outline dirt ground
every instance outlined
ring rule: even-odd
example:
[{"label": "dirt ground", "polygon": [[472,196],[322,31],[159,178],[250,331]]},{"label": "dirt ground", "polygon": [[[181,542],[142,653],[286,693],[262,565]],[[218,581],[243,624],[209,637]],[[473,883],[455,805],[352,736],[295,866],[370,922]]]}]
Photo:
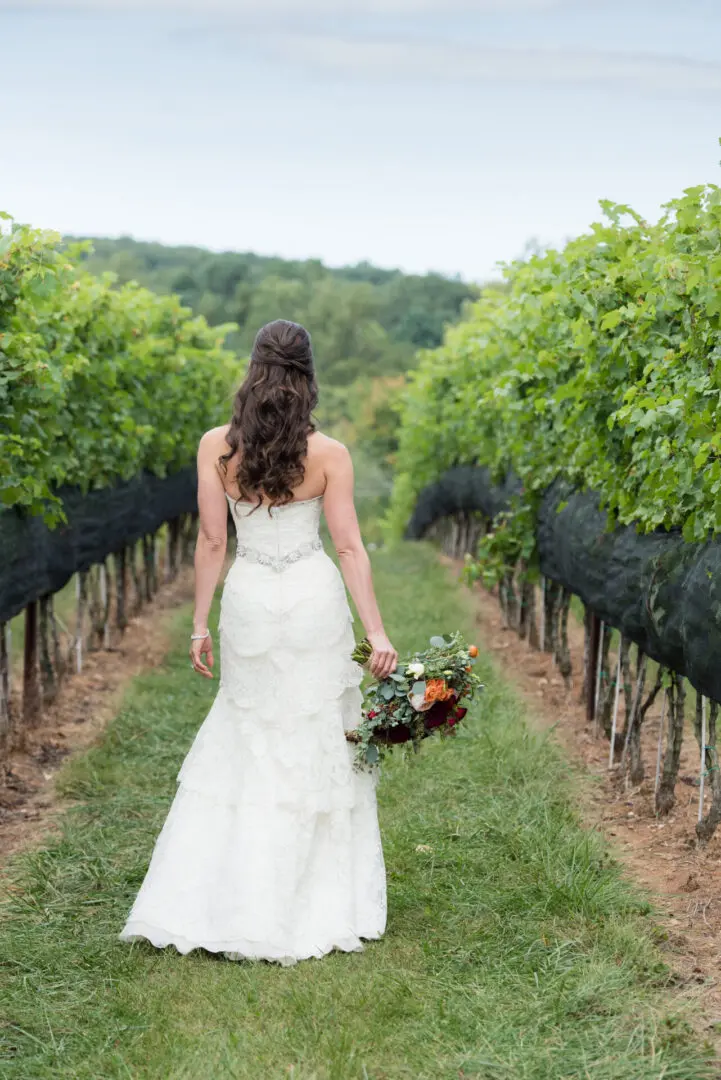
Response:
[{"label": "dirt ground", "polygon": [[[646,779],[638,788],[628,787],[616,771],[608,772],[608,740],[594,735],[579,699],[581,675],[583,668],[583,627],[569,621],[569,635],[575,682],[568,691],[550,656],[531,649],[514,631],[505,628],[498,603],[494,595],[478,587],[473,589],[479,634],[478,645],[493,655],[501,672],[526,701],[531,719],[552,730],[571,760],[583,766],[596,780],[583,797],[582,813],[588,825],[600,829],[609,839],[615,856],[648,891],[667,937],[661,945],[673,970],[704,1011],[697,1027],[717,1048],[721,1047],[721,833],[701,848],[695,838],[699,791],[695,783],[698,772],[698,747],[689,723],[685,735],[675,809],[666,819],[657,819],[654,807],[654,781],[661,700],[646,718],[642,745]],[[443,559],[460,572],[461,564]]]},{"label": "dirt ground", "polygon": [[169,648],[167,628],[176,608],[192,598],[193,586],[192,568],[182,567],[174,583],[163,586],[151,604],[131,620],[121,641],[110,650],[87,652],[83,671],[66,679],[56,702],[46,712],[41,725],[28,732],[26,749],[12,754],[8,763],[4,786],[0,784],[0,860],[22,849],[42,843],[57,829],[60,815],[70,804],[68,799],[57,796],[55,780],[59,766],[68,754],[83,750],[95,742],[118,709],[125,690],[135,675],[160,663]]}]

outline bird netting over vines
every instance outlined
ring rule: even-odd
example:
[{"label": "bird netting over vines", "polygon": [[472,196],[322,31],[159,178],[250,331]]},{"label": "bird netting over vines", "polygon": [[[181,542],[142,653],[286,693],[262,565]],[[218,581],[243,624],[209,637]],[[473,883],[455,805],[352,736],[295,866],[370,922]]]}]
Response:
[{"label": "bird netting over vines", "polygon": [[57,489],[72,487],[84,491],[111,488],[144,472],[162,477],[191,465],[203,430],[227,418],[233,384],[240,374],[238,360],[222,346],[230,326],[210,327],[172,296],[157,296],[133,283],[118,287],[112,273],[97,279],[77,268],[78,247],[62,250],[58,234],[16,226],[0,238],[0,503],[42,515],[49,524],[63,520]]},{"label": "bird netting over vines", "polygon": [[[658,663],[687,677],[699,692],[721,702],[721,538],[701,544],[685,542],[679,529],[641,534],[628,525],[609,530],[607,513],[599,509],[598,494],[574,492],[557,480],[540,499],[537,520],[537,552],[540,571],[576,595],[606,623],[616,628]],[[408,538],[420,538],[436,520],[462,512],[478,512],[488,519],[508,509],[517,486],[512,477],[501,487],[492,486],[486,468],[453,468],[421,492],[407,529]]]},{"label": "bird netting over vines", "polygon": [[412,373],[403,411],[392,514],[397,531],[402,532],[422,489],[455,465],[479,464],[488,468],[496,482],[512,470],[520,479],[521,491],[510,527],[533,546],[539,498],[559,475],[577,489],[594,491],[620,524],[635,524],[644,533],[659,528],[680,528],[686,541],[703,541],[721,528],[721,191],[713,185],[688,190],[655,225],[647,223],[627,207],[603,203],[606,218],[560,251],[550,251],[506,268],[507,286],[487,289],[461,324],[448,330],[443,347],[425,354],[417,372]]},{"label": "bird netting over vines", "polygon": [[194,461],[199,438],[207,428],[227,418],[233,384],[240,374],[238,360],[222,346],[229,327],[210,327],[172,296],[157,296],[133,283],[118,287],[111,273],[97,279],[79,269],[75,261],[83,245],[63,251],[58,234],[15,225],[0,239],[0,502],[6,508],[0,512],[0,623],[36,598],[60,589],[74,572],[86,569],[196,505]]},{"label": "bird netting over vines", "polygon": [[76,572],[84,571],[147,534],[151,534],[164,523],[197,508],[196,469],[191,467],[163,479],[146,473],[112,487],[84,493],[78,489],[62,489],[57,493],[62,501],[67,520],[51,529],[40,517],[13,510],[0,511],[0,624],[16,615],[29,603],[45,595],[59,591]]},{"label": "bird netting over vines", "polygon": [[[412,374],[402,414],[398,468],[390,520],[398,533],[427,511],[428,500],[454,498],[438,481],[451,468],[474,465],[484,467],[472,484],[483,487],[482,508],[489,506],[508,475],[517,476],[517,487],[500,524],[481,542],[484,559],[522,567],[526,575],[543,570],[586,599],[593,610],[623,628],[697,683],[708,687],[711,643],[717,640],[719,614],[712,580],[721,521],[721,190],[710,185],[691,189],[669,205],[660,221],[650,225],[626,206],[602,203],[605,219],[559,251],[552,250],[506,267],[506,286],[487,289],[461,324],[448,330],[442,348],[425,353],[418,371]],[[576,494],[560,517],[548,513],[559,481]],[[677,612],[683,594],[686,614]],[[605,512],[614,531],[605,531]],[[461,481],[454,470],[451,489]],[[678,634],[669,627],[678,618]]]}]

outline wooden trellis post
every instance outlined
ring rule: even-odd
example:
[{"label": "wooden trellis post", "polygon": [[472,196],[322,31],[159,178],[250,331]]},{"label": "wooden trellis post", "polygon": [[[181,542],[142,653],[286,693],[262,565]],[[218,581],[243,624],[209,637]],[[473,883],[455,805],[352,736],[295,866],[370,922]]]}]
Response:
[{"label": "wooden trellis post", "polygon": [[[10,740],[11,723],[10,700],[10,673],[9,624],[1,623],[0,628],[0,758],[4,755]],[[2,774],[0,770],[0,785],[2,782]]]},{"label": "wooden trellis post", "polygon": [[636,673],[636,686],[630,711],[626,723],[626,734],[621,759],[621,765],[624,766],[633,734],[636,726],[641,698],[645,684],[647,658],[639,646],[637,650]]},{"label": "wooden trellis post", "polygon": [[604,641],[605,625],[603,621],[598,620],[598,636],[595,654],[595,668],[596,676],[592,707],[593,712],[594,734],[598,738],[600,727],[599,711],[600,699],[601,682],[603,671]]},{"label": "wooden trellis post", "polygon": [[128,580],[127,553],[128,549],[124,546],[114,554],[116,602],[115,619],[117,628],[121,636],[124,632],[127,625],[127,590]]},{"label": "wooden trellis post", "polygon": [[41,713],[41,706],[38,667],[39,656],[38,651],[38,601],[33,601],[25,608],[25,630],[23,672],[23,687],[22,720],[23,730],[36,725],[39,721]]},{"label": "wooden trellis post", "polygon": [[612,769],[614,765],[616,731],[619,702],[621,678],[621,661],[623,637],[619,644],[619,649],[616,676],[613,712],[609,751],[608,768]]},{"label": "wooden trellis post", "polygon": [[706,700],[704,696],[701,696],[701,718],[700,761],[699,793],[698,822],[701,823],[703,819],[706,766],[707,735],[706,730]]},{"label": "wooden trellis post", "polygon": [[83,667],[84,637],[85,617],[87,602],[87,571],[81,571],[76,574],[76,604],[75,657],[75,667],[76,673],[81,674]]},{"label": "wooden trellis post", "polygon": [[39,661],[43,703],[48,704],[53,701],[57,693],[57,674],[54,664],[54,650],[52,638],[53,608],[53,599],[51,594],[46,594],[39,600]]},{"label": "wooden trellis post", "polygon": [[109,621],[110,609],[110,590],[108,587],[108,574],[106,564],[104,561],[100,566],[99,570],[100,574],[100,600],[102,625],[101,636],[102,646],[105,650],[110,648],[110,625]]},{"label": "wooden trellis post", "polygon": [[142,609],[144,597],[142,576],[138,567],[138,542],[136,541],[129,547],[130,559],[130,566],[134,589],[135,598],[134,603],[134,612],[137,614]]},{"label": "wooden trellis post", "polygon": [[660,780],[663,739],[665,718],[668,696],[668,690],[664,688],[657,746],[656,765],[654,788],[655,795],[658,791]]}]

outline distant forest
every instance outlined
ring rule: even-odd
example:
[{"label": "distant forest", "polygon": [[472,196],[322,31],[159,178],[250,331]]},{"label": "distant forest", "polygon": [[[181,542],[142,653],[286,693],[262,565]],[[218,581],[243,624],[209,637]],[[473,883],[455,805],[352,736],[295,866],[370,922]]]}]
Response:
[{"label": "distant forest", "polygon": [[228,341],[241,355],[248,355],[257,328],[278,316],[303,323],[311,332],[322,394],[320,416],[347,437],[362,436],[382,460],[391,460],[395,445],[395,417],[391,407],[402,386],[404,372],[415,366],[417,350],[438,347],[446,324],[458,321],[465,303],[478,296],[479,288],[438,274],[408,275],[396,270],[384,270],[367,263],[332,270],[318,260],[292,261],[246,253],[215,253],[197,247],[174,247],[122,237],[118,239],[92,238],[93,253],[86,256],[86,268],[95,275],[110,270],[123,282],[134,280],[160,293],[178,293],[182,301],[213,324],[232,322],[239,328]]}]

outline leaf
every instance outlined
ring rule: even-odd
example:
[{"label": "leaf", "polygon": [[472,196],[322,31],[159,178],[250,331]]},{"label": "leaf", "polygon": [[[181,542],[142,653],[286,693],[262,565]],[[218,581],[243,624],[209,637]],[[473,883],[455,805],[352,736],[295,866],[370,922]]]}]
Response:
[{"label": "leaf", "polygon": [[424,696],[426,691],[426,681],[417,681],[413,683],[411,689],[411,693],[415,696]]},{"label": "leaf", "polygon": [[438,636],[434,636],[430,638],[430,646],[437,648],[443,648],[446,643],[443,637]]},{"label": "leaf", "polygon": [[379,690],[381,695],[385,701],[390,701],[395,695],[395,685],[391,682],[382,682],[379,686]]},{"label": "leaf", "polygon": [[368,764],[374,764],[378,762],[379,758],[379,752],[377,746],[371,742],[366,749],[365,755],[365,759]]}]

